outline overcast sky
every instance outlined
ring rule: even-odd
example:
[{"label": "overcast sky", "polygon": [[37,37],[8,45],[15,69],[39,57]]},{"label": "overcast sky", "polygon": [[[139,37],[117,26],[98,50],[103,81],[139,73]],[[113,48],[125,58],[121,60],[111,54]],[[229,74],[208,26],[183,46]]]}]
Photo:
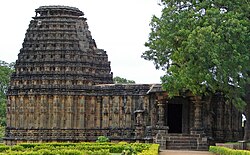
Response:
[{"label": "overcast sky", "polygon": [[18,53],[22,46],[23,40],[30,21],[35,15],[35,9],[44,5],[63,5],[76,7],[83,11],[87,20],[93,39],[96,41],[97,47],[106,51],[111,62],[111,69],[114,75],[126,78],[130,80],[134,80],[138,83],[160,83],[160,77],[165,73],[162,71],[156,70],[153,64],[153,62],[142,59],[141,55],[146,49],[143,44],[147,41],[150,30],[149,24],[152,16],[154,14],[159,16],[161,12],[161,8],[158,4],[159,0],[22,0],[7,0],[1,2],[0,17],[1,22],[0,27],[0,60],[8,62],[12,62],[16,61]]}]

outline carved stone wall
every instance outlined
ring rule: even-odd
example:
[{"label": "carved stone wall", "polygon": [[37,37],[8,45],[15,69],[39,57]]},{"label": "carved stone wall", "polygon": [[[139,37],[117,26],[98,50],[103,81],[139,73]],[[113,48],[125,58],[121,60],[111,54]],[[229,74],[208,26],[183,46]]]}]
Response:
[{"label": "carved stone wall", "polygon": [[[96,44],[90,33],[86,20],[83,16],[83,12],[76,8],[63,6],[43,6],[36,9],[36,14],[31,21],[26,33],[24,41],[16,62],[15,71],[11,77],[11,82],[8,90],[7,113],[7,121],[6,134],[4,139],[7,144],[14,144],[19,142],[58,141],[93,141],[99,136],[108,136],[111,140],[144,141],[151,142],[153,141],[161,143],[161,148],[164,148],[179,136],[181,141],[193,137],[195,142],[194,147],[201,149],[207,147],[207,139],[209,137],[215,141],[238,139],[240,138],[241,122],[241,114],[231,105],[226,105],[221,97],[215,96],[210,103],[206,98],[186,94],[176,97],[177,100],[168,98],[168,93],[162,90],[161,85],[153,84],[113,84],[113,78],[107,53],[103,50],[97,48]],[[183,110],[179,110],[181,117],[179,122],[182,128],[181,133],[174,135],[168,134],[168,104],[180,104]]]},{"label": "carved stone wall", "polygon": [[[135,139],[136,131],[136,127],[142,128],[143,129],[141,137],[142,140],[145,136],[144,130],[146,126],[150,126],[151,122],[149,118],[151,118],[152,111],[149,107],[153,107],[154,102],[150,102],[152,99],[155,100],[153,96],[147,93],[151,86],[146,84],[142,85],[101,84],[90,86],[91,93],[82,93],[80,89],[73,94],[33,94],[29,93],[23,96],[17,95],[9,95],[8,100],[8,110],[7,114],[8,118],[7,123],[6,137],[5,139],[9,144],[24,141],[51,141],[55,140],[60,141],[82,141],[95,140],[97,136],[106,135],[115,140],[122,140],[126,139],[130,141]],[[141,123],[137,126],[137,119],[134,112],[141,109],[143,112]],[[17,101],[21,102],[21,104],[15,102]]]}]

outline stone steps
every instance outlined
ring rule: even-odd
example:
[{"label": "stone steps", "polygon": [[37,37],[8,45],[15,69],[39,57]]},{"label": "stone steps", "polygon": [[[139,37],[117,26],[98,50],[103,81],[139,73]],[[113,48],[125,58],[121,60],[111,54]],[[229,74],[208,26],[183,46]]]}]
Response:
[{"label": "stone steps", "polygon": [[167,149],[176,150],[208,150],[208,146],[206,138],[202,138],[201,136],[197,134],[198,135],[178,134],[168,134],[167,138],[166,147]]}]

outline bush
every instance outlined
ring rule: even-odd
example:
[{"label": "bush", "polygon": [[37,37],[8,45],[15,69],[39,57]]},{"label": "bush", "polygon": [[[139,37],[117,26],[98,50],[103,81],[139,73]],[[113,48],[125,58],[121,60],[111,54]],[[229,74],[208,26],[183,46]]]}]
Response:
[{"label": "bush", "polygon": [[141,152],[144,150],[148,150],[149,148],[152,144],[142,143],[134,143],[131,145],[134,150],[136,153]]},{"label": "bush", "polygon": [[5,151],[10,149],[10,146],[0,146],[0,152],[5,152]]},{"label": "bush", "polygon": [[86,155],[111,155],[109,152],[109,150],[106,150],[102,149],[104,150],[90,151],[86,151]]},{"label": "bush", "polygon": [[49,145],[38,145],[34,147],[33,150],[35,151],[42,150],[43,149],[52,150],[55,148]]},{"label": "bush", "polygon": [[149,148],[148,150],[144,150],[140,153],[137,154],[139,155],[158,155],[159,151],[159,144],[152,144]]},{"label": "bush", "polygon": [[120,153],[124,150],[125,146],[119,145],[115,145],[109,148],[111,153]]},{"label": "bush", "polygon": [[62,149],[64,150],[59,150],[53,151],[51,152],[56,152],[56,155],[84,155],[84,152],[77,150],[68,150]]},{"label": "bush", "polygon": [[18,145],[15,145],[11,147],[11,150],[14,151],[24,151],[26,149],[22,146]]},{"label": "bush", "polygon": [[135,150],[130,146],[125,146],[124,150],[122,151],[122,155],[132,155],[136,154]]},{"label": "bush", "polygon": [[109,142],[109,138],[104,136],[99,136],[96,141],[97,142]]},{"label": "bush", "polygon": [[154,155],[158,154],[159,144],[132,143],[123,142],[117,143],[89,143],[85,142],[83,143],[24,143],[12,146],[0,145],[0,155],[111,155],[111,153],[122,153],[128,155],[134,155],[139,153],[142,152],[141,155]]},{"label": "bush", "polygon": [[17,144],[24,147],[25,148],[33,148],[38,145],[42,145],[39,143],[19,143],[21,144]]},{"label": "bush", "polygon": [[128,143],[129,142],[122,141],[117,144],[122,145],[127,145]]},{"label": "bush", "polygon": [[41,149],[37,151],[34,151],[41,155],[56,155],[56,153],[51,150],[47,149]]},{"label": "bush", "polygon": [[236,150],[224,147],[216,146],[210,146],[209,151],[215,153],[215,154],[226,155],[250,155],[250,151],[242,150]]}]

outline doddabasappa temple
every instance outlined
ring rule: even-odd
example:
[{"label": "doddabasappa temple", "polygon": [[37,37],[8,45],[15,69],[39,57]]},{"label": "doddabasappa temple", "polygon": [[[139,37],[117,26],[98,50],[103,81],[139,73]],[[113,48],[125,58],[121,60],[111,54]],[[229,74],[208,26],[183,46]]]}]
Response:
[{"label": "doddabasappa temple", "polygon": [[242,140],[242,114],[231,104],[226,104],[220,94],[216,94],[211,98],[203,96],[195,96],[188,92],[183,93],[179,96],[169,98],[167,92],[162,89],[160,84],[114,84],[110,64],[106,51],[97,48],[95,41],[91,35],[83,12],[74,7],[60,6],[42,6],[35,10],[35,14],[28,27],[15,67],[15,71],[12,75],[10,85],[7,94],[8,98],[7,105],[7,122],[5,142],[10,145],[22,142],[66,142],[95,141],[98,136],[107,136],[111,141],[148,142],[153,142],[161,144],[161,148],[174,149],[181,149],[204,150],[208,149],[208,145],[217,142]]}]

